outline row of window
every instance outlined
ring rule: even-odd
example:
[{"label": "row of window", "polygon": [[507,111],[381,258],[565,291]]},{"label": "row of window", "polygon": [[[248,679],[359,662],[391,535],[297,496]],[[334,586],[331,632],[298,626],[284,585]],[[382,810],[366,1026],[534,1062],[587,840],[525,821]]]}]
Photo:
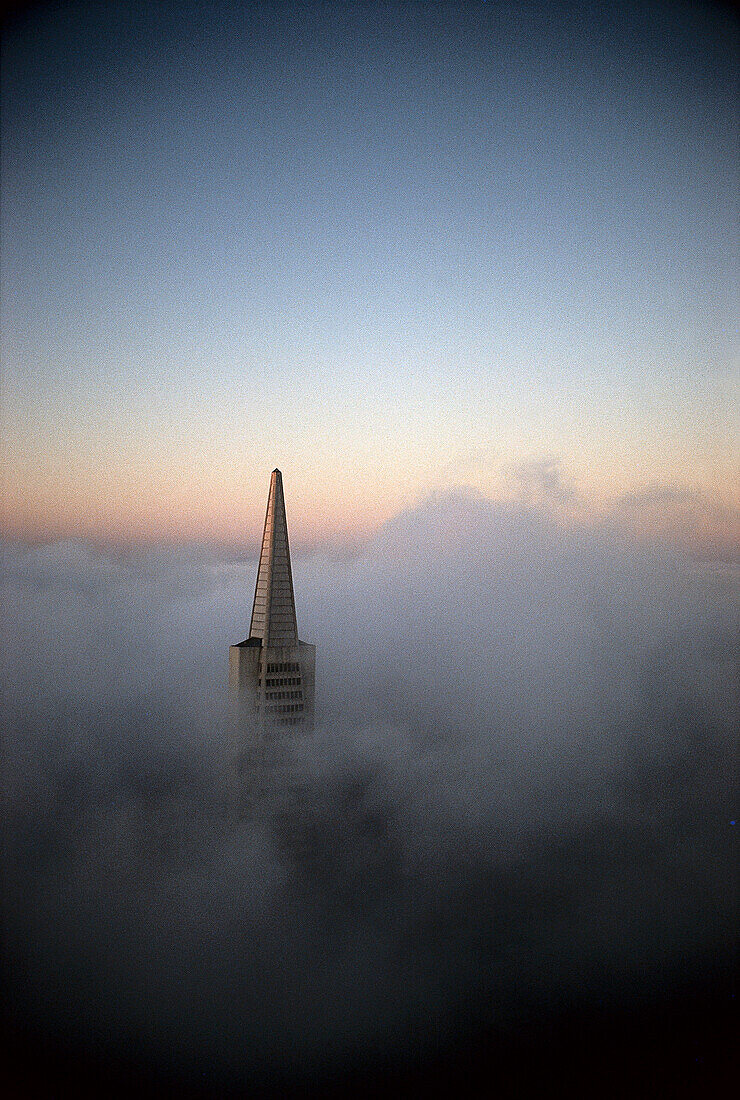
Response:
[{"label": "row of window", "polygon": [[[301,676],[297,676],[295,677],[268,677],[265,682],[265,685],[268,689],[272,687],[297,686],[300,686],[301,682]],[[261,687],[261,677],[258,681],[258,687]]]},{"label": "row of window", "polygon": [[291,699],[302,698],[303,694],[301,690],[297,690],[293,691],[269,691],[265,694],[267,699],[284,699],[288,698]]},{"label": "row of window", "polygon": [[265,708],[265,712],[271,714],[285,714],[297,712],[299,713],[303,712],[304,708],[303,703],[285,704],[276,704],[267,704]]},{"label": "row of window", "polygon": [[290,672],[300,672],[300,665],[296,662],[277,662],[275,663],[268,663],[267,668],[267,674],[273,673]]}]

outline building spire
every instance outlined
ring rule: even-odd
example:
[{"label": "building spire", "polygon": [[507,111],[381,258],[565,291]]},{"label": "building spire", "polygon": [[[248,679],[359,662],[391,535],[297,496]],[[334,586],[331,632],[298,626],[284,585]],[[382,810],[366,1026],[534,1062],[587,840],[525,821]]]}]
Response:
[{"label": "building spire", "polygon": [[298,644],[297,626],[285,507],[281,471],[275,468],[271,475],[270,485],[250,631],[250,637],[262,638],[262,644],[269,647],[294,646]]}]

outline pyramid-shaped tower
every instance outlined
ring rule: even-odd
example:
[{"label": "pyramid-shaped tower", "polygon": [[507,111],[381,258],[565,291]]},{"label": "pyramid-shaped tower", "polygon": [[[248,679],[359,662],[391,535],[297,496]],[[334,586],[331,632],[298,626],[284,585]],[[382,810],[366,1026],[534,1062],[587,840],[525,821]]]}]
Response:
[{"label": "pyramid-shaped tower", "polygon": [[250,637],[259,637],[266,646],[295,646],[298,642],[297,626],[284,498],[281,472],[277,468],[272,472],[250,630]]},{"label": "pyramid-shaped tower", "polygon": [[243,642],[229,648],[229,678],[231,709],[235,721],[239,760],[249,753],[250,746],[266,729],[288,727],[300,732],[313,729],[315,669],[315,647],[299,640],[298,635],[284,496],[281,471],[274,469],[271,477],[249,635]]}]

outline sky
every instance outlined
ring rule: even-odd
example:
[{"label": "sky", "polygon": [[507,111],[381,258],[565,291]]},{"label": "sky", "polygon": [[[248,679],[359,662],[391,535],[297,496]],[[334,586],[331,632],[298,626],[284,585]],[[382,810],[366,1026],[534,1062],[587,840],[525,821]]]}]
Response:
[{"label": "sky", "polygon": [[7,25],[2,63],[2,250],[1,531],[12,540],[86,539],[105,544],[206,543],[250,551],[259,539],[271,468],[283,470],[293,548],[355,546],[404,509],[460,485],[495,501],[545,499],[564,521],[608,525],[650,537],[664,536],[697,553],[732,557],[740,544],[737,448],[737,25],[722,6],[694,4],[409,4],[244,5],[217,4],[48,5],[30,9]]}]

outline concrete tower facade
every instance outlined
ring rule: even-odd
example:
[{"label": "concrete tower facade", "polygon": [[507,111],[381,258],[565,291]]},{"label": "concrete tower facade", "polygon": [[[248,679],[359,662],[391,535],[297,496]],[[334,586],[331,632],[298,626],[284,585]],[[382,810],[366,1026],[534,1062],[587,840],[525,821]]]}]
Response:
[{"label": "concrete tower facade", "polygon": [[276,468],[271,475],[267,507],[249,635],[245,640],[229,648],[229,691],[231,708],[237,731],[238,759],[250,753],[252,746],[267,728],[308,732],[313,729],[315,680],[315,647],[299,640],[298,635],[283,487],[281,472]]}]

